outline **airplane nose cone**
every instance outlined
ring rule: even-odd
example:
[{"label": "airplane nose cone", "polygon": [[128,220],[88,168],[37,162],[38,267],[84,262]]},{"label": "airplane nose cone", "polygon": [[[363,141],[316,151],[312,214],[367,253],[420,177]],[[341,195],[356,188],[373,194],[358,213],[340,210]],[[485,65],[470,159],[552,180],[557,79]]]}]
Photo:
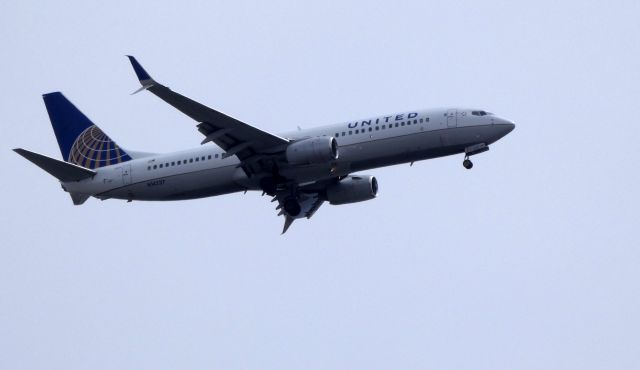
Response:
[{"label": "airplane nose cone", "polygon": [[515,123],[510,121],[511,122],[508,122],[506,126],[507,130],[505,134],[507,134],[509,133],[515,129]]},{"label": "airplane nose cone", "polygon": [[491,141],[494,142],[502,138],[508,134],[515,129],[515,122],[505,119],[499,118],[495,120],[494,131],[494,135]]},{"label": "airplane nose cone", "polygon": [[515,123],[512,121],[507,119],[501,118],[497,123],[501,126],[502,136],[506,135],[515,129]]}]

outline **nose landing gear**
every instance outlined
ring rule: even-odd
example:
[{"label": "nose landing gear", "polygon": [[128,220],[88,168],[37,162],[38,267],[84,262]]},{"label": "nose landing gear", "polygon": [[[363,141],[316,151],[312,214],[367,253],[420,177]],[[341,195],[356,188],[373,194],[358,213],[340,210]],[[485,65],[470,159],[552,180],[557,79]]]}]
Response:
[{"label": "nose landing gear", "polygon": [[471,169],[473,166],[473,164],[469,158],[472,155],[479,154],[489,150],[489,147],[484,143],[479,143],[466,148],[465,149],[465,156],[463,162],[463,166],[467,169]]}]

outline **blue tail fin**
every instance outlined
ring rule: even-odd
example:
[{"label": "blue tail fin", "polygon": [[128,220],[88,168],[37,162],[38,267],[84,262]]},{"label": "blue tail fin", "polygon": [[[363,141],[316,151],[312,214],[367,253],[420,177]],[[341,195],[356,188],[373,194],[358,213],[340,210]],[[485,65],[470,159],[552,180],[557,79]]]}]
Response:
[{"label": "blue tail fin", "polygon": [[67,99],[59,91],[43,95],[44,101],[64,160],[71,163],[87,168],[94,169],[132,160],[130,156],[105,134],[99,127],[94,124]]}]

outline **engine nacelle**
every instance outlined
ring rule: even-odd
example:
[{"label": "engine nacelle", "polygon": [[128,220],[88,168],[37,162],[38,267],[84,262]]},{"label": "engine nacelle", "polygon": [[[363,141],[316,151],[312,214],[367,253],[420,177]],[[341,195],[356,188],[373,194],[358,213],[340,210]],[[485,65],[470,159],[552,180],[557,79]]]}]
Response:
[{"label": "engine nacelle", "polygon": [[291,164],[320,164],[329,162],[338,158],[338,145],[336,139],[333,137],[314,137],[312,138],[304,139],[290,144],[286,149],[286,159]]},{"label": "engine nacelle", "polygon": [[378,190],[378,186],[377,179],[373,176],[347,176],[337,183],[328,187],[326,192],[329,203],[333,205],[337,205],[346,204],[369,200],[376,197]]}]

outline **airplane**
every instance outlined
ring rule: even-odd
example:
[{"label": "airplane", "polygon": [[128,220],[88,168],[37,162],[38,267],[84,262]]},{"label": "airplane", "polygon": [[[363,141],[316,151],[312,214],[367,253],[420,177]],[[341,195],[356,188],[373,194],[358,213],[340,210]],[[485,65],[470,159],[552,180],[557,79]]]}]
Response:
[{"label": "airplane", "polygon": [[133,56],[127,56],[141,85],[133,94],[147,90],[197,122],[196,127],[204,137],[198,148],[165,154],[138,152],[122,148],[59,92],[44,94],[43,99],[62,154],[63,161],[20,148],[13,150],[58,179],[63,189],[70,194],[74,205],[82,205],[89,197],[135,201],[164,201],[193,199],[247,191],[261,191],[278,203],[276,209],[284,219],[283,235],[295,219],[311,218],[324,202],[340,205],[375,199],[378,192],[378,181],[374,176],[355,173],[381,167],[464,153],[463,165],[467,170],[473,167],[470,157],[489,150],[489,146],[515,129],[514,122],[480,109],[452,108],[410,111],[308,129],[299,129],[277,135],[267,132],[185,97],[154,80]]}]

